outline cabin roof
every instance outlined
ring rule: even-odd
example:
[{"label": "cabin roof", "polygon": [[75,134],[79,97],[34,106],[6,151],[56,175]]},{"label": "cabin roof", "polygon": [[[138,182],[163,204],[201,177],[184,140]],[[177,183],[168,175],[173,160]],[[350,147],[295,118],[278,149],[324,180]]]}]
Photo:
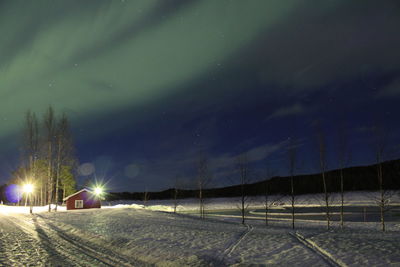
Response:
[{"label": "cabin roof", "polygon": [[75,193],[68,196],[63,199],[63,201],[65,201],[72,197],[81,193],[82,192],[91,192],[89,193],[93,192],[88,189],[84,188],[80,190]]}]

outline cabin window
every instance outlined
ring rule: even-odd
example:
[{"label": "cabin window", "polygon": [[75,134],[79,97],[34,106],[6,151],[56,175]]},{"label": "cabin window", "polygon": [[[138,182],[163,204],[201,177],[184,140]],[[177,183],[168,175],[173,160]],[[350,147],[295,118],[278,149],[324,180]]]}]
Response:
[{"label": "cabin window", "polygon": [[83,208],[83,200],[75,200],[75,207],[76,209],[80,209]]}]

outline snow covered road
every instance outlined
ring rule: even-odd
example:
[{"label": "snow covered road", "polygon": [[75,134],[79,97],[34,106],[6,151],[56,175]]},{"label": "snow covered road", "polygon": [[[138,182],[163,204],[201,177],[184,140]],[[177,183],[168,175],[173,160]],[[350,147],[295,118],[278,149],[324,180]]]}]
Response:
[{"label": "snow covered road", "polygon": [[41,243],[39,239],[32,235],[25,232],[19,227],[15,225],[13,220],[6,216],[1,216],[0,223],[0,266],[9,266],[36,265],[40,265],[45,262],[50,262],[54,259],[54,263],[62,259],[58,258],[54,258],[52,260],[50,255],[51,251],[43,245]]},{"label": "snow covered road", "polygon": [[89,243],[81,242],[85,240],[75,240],[74,237],[69,235],[58,228],[54,228],[45,222],[41,221],[41,217],[33,216],[32,217],[19,215],[17,216],[1,216],[1,247],[0,266],[97,266],[144,266],[140,262],[133,259],[125,259],[111,251],[107,251],[101,248],[93,248]]},{"label": "snow covered road", "polygon": [[[262,225],[250,225],[244,226],[237,223],[212,219],[202,220],[190,216],[131,208],[98,209],[92,210],[33,214],[0,214],[0,266],[152,266],[228,266],[233,265],[304,266],[348,266],[366,264],[386,266],[390,263],[400,264],[398,257],[400,253],[400,246],[397,241],[400,236],[397,231],[384,235],[378,231],[344,232],[339,231],[327,232],[321,228],[317,229],[311,228],[300,229],[302,241],[288,228],[279,226],[266,228]],[[371,253],[379,249],[379,255]],[[366,240],[360,240],[364,235]]]}]

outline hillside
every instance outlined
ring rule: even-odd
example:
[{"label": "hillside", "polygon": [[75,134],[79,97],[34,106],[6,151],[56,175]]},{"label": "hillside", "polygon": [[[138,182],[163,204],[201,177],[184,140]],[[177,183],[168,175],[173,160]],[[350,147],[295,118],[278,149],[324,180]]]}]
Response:
[{"label": "hillside", "polygon": [[[366,166],[360,166],[344,168],[344,191],[351,191],[368,190],[372,191],[377,190],[378,186],[377,173],[377,169],[376,165],[370,165]],[[245,185],[245,191],[247,195],[264,195],[267,186],[269,194],[289,194],[290,190],[290,177],[281,177],[277,176],[267,180],[259,181]],[[323,189],[322,181],[320,172],[315,174],[297,175],[294,179],[295,194],[302,194],[321,193]],[[400,189],[400,159],[383,162],[384,185],[384,189]],[[204,190],[204,195],[209,198],[220,197],[234,197],[240,195],[240,185],[227,186],[229,187],[213,188]],[[107,195],[107,200],[141,200],[145,197],[143,192],[114,192]],[[340,174],[339,170],[331,170],[326,173],[327,181],[327,187],[330,192],[336,192],[340,191]],[[172,198],[174,189],[169,189],[158,192],[149,192],[148,194],[150,199],[167,199]],[[178,198],[192,198],[197,196],[198,190],[179,190],[179,191]]]}]

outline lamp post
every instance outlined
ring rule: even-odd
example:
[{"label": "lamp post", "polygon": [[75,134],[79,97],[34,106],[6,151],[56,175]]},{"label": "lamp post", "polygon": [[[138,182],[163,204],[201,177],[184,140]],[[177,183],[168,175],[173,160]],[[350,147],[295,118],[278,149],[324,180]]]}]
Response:
[{"label": "lamp post", "polygon": [[33,209],[32,196],[33,190],[34,192],[34,188],[33,184],[28,183],[23,186],[23,191],[26,195],[27,198],[29,198],[30,208],[30,212],[32,215]]}]

